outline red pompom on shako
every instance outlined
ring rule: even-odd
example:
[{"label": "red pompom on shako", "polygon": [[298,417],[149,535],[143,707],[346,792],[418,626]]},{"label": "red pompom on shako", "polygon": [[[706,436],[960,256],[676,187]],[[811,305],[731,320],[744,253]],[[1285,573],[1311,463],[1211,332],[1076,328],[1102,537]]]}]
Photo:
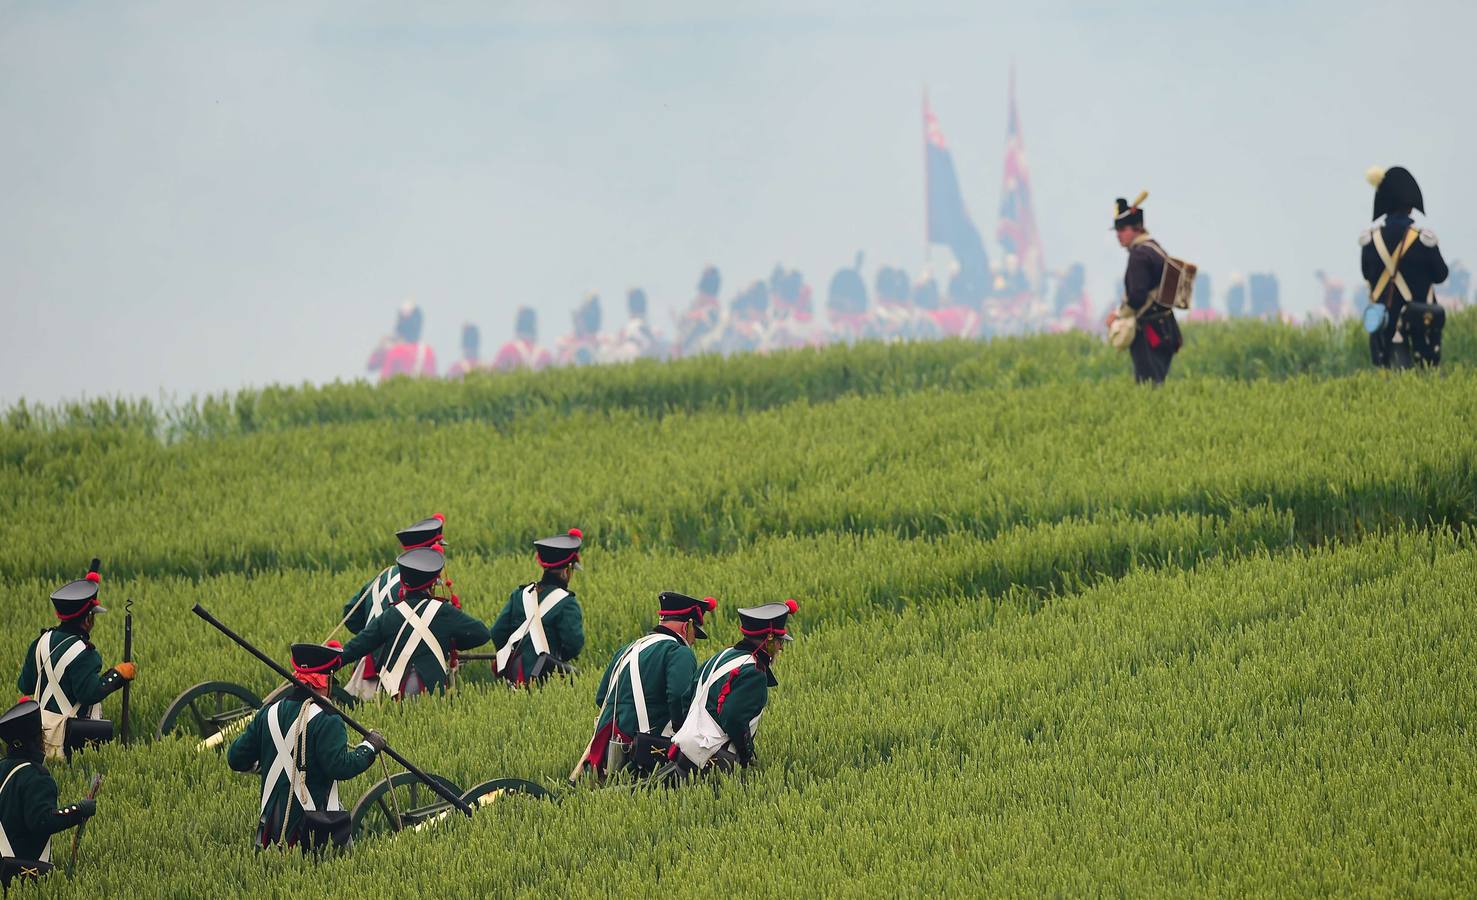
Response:
[{"label": "red pompom on shako", "polygon": [[785,605],[788,609],[790,614],[798,613],[798,602],[792,598],[785,600]]},{"label": "red pompom on shako", "polygon": [[695,635],[697,639],[705,639],[709,636],[703,627],[704,616],[716,608],[716,600],[710,597],[700,600],[677,592],[667,591],[659,594],[660,618],[667,621],[692,621],[695,627]]},{"label": "red pompom on shako", "polygon": [[756,607],[739,609],[740,631],[746,636],[752,638],[766,638],[773,635],[787,641],[794,640],[787,634],[786,625],[787,617],[798,610],[798,603],[792,599],[782,603],[771,603]]},{"label": "red pompom on shako", "polygon": [[444,526],[444,517],[439,514],[418,521],[397,532],[397,537],[405,551],[423,547],[429,547],[442,541]]},{"label": "red pompom on shako", "polygon": [[67,583],[52,593],[50,598],[58,620],[65,621],[80,619],[91,613],[107,611],[105,607],[101,606],[97,598],[101,578],[95,561],[94,565],[85,577]]},{"label": "red pompom on shako", "polygon": [[580,569],[579,552],[582,545],[582,531],[573,527],[567,534],[554,536],[537,540],[534,543],[539,563],[544,569],[556,569],[571,565],[576,569]]}]

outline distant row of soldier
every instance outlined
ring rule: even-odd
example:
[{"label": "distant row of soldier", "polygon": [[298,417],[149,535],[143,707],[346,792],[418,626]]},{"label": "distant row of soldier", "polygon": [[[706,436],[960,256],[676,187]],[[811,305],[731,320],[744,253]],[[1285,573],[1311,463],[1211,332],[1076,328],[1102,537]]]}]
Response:
[{"label": "distant row of soldier", "polygon": [[[397,532],[402,552],[346,602],[340,624],[356,634],[349,642],[293,643],[289,659],[297,687],[263,706],[226,752],[229,767],[261,777],[255,845],[319,847],[347,840],[347,816],[339,799],[338,782],[368,770],[386,744],[377,731],[350,747],[344,722],[310,700],[309,691],[329,697],[337,670],[352,669],[345,689],[363,700],[380,695],[396,699],[443,692],[453,685],[461,654],[492,642],[494,673],[516,688],[540,683],[557,673],[568,673],[585,644],[583,613],[569,581],[581,567],[582,533],[577,529],[533,542],[541,577],[514,589],[490,627],[464,611],[445,571],[444,517],[438,514]],[[692,646],[709,636],[705,627],[717,601],[665,590],[656,596],[653,630],[616,650],[595,689],[596,722],[569,780],[591,771],[598,781],[619,770],[674,783],[698,772],[750,766],[756,758],[754,739],[775,680],[772,668],[789,636],[786,620],[799,609],[794,600],[737,610],[740,639],[699,665]],[[28,650],[16,684],[27,696],[0,718],[6,757],[0,768],[0,854],[4,877],[42,874],[50,868],[50,836],[95,814],[96,802],[88,799],[58,809],[56,785],[45,764],[112,737],[111,723],[100,718],[100,702],[137,675],[132,662],[105,669],[89,637],[100,612],[98,573],[60,587],[51,598],[58,624],[43,630]]]},{"label": "distant row of soldier", "polygon": [[[949,278],[943,287],[929,274],[914,282],[904,270],[886,266],[877,271],[870,293],[861,272],[861,261],[836,273],[828,284],[823,321],[815,309],[812,289],[799,271],[777,266],[768,279],[755,281],[735,293],[726,304],[719,299],[723,283],[719,270],[711,265],[702,272],[692,301],[676,320],[675,334],[669,338],[651,323],[646,293],[638,288],[627,293],[627,321],[615,332],[603,332],[601,299],[592,293],[573,313],[573,330],[548,349],[539,343],[538,314],[527,306],[516,311],[515,335],[489,359],[482,358],[479,328],[469,324],[462,329],[462,356],[449,367],[446,377],[459,378],[474,370],[507,371],[701,355],[759,352],[862,341],[928,340],[947,337],[976,338],[1040,331],[1094,330],[1099,314],[1086,292],[1084,267],[1076,263],[1055,277],[1050,300],[1033,292],[1008,257],[989,294],[981,299]],[[1449,272],[1429,228],[1415,228],[1409,215],[1423,206],[1419,188],[1407,170],[1397,167],[1378,175],[1376,226],[1363,232],[1361,264],[1366,290],[1357,292],[1320,271],[1315,274],[1323,297],[1308,319],[1334,321],[1360,316],[1367,305],[1353,295],[1381,291],[1377,304],[1386,308],[1387,349],[1371,353],[1377,364],[1403,365],[1407,350],[1399,321],[1406,304],[1416,302],[1422,324],[1433,307],[1460,308],[1471,288],[1470,272],[1458,266]],[[371,356],[368,368],[383,380],[396,375],[433,376],[437,373],[435,352],[421,340],[422,312],[411,304],[401,310],[395,332]],[[1278,278],[1269,272],[1232,277],[1224,296],[1225,316],[1295,322],[1282,307]],[[1207,321],[1223,317],[1211,307],[1210,277],[1197,272],[1189,321]],[[1125,239],[1140,280],[1162,274],[1162,268],[1146,264],[1158,243],[1146,238],[1135,245],[1132,233]],[[1384,265],[1399,263],[1402,277],[1380,282]],[[1418,350],[1414,361],[1433,362],[1437,350]],[[1420,244],[1400,249],[1402,228]],[[1143,212],[1124,201],[1129,221]],[[1436,287],[1451,274],[1451,284],[1439,296]],[[1134,285],[1133,296],[1145,295],[1151,286]],[[1376,234],[1388,242],[1382,257]],[[1397,299],[1382,296],[1392,289]]]}]

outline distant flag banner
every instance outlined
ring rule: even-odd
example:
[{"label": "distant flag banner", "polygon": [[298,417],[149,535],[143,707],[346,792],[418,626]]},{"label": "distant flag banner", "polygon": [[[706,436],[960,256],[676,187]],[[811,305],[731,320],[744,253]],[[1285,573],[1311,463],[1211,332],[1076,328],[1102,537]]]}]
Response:
[{"label": "distant flag banner", "polygon": [[1045,268],[1041,242],[1032,200],[1029,173],[1025,155],[1015,94],[1015,76],[1012,68],[1010,81],[1009,118],[997,239],[1006,252],[1015,255],[1027,280],[1035,291],[1041,291]]},{"label": "distant flag banner", "polygon": [[966,209],[955,168],[937,119],[930,107],[925,94],[924,106],[927,242],[948,245],[959,264],[962,283],[971,299],[983,297],[988,290],[989,278],[988,260],[981,238]]}]

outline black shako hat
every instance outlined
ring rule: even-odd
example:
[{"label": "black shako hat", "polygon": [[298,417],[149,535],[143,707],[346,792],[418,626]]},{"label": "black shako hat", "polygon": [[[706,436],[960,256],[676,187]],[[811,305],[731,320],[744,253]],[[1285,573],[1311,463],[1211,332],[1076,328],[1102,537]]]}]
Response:
[{"label": "black shako hat", "polygon": [[775,634],[785,641],[794,640],[786,631],[787,617],[798,612],[798,603],[793,599],[788,599],[782,603],[771,603],[756,607],[738,609],[741,632],[747,637],[761,639]]},{"label": "black shako hat", "polygon": [[582,532],[576,528],[571,528],[566,534],[543,538],[534,542],[539,564],[546,569],[562,568],[567,565],[572,565],[577,569],[581,569],[579,561],[579,550],[582,545]]},{"label": "black shako hat", "polygon": [[1375,195],[1373,205],[1373,218],[1377,219],[1393,212],[1401,212],[1412,209],[1425,213],[1421,189],[1411,173],[1402,166],[1394,166],[1382,171],[1377,168],[1371,169],[1367,174],[1367,179],[1375,188]]},{"label": "black shako hat", "polygon": [[1144,219],[1141,204],[1149,197],[1146,190],[1140,192],[1133,202],[1129,203],[1125,198],[1117,198],[1115,202],[1114,218],[1112,229],[1116,230],[1123,227],[1143,227]]},{"label": "black shako hat", "polygon": [[401,586],[407,590],[421,590],[431,587],[443,571],[445,564],[445,558],[443,553],[428,547],[407,550],[395,560],[400,572]]},{"label": "black shako hat", "polygon": [[63,621],[70,621],[82,618],[91,612],[107,612],[106,608],[101,606],[97,598],[101,577],[99,571],[101,561],[94,559],[85,578],[69,582],[51,594],[50,598],[55,610],[57,618]]},{"label": "black shako hat", "polygon": [[697,639],[707,639],[708,635],[703,627],[704,615],[716,609],[716,600],[710,596],[700,600],[677,592],[666,591],[659,594],[660,618],[665,619],[691,621],[695,624],[695,635]]},{"label": "black shako hat", "polygon": [[336,641],[329,644],[295,643],[291,645],[291,661],[296,674],[323,674],[330,673],[342,665],[342,647]]},{"label": "black shako hat", "polygon": [[397,532],[397,537],[405,550],[431,546],[441,539],[443,533],[445,517],[440,513],[435,513],[430,517],[419,521]]},{"label": "black shako hat", "polygon": [[39,704],[33,700],[27,698],[0,715],[0,741],[8,748],[38,741],[41,735],[41,710]]}]

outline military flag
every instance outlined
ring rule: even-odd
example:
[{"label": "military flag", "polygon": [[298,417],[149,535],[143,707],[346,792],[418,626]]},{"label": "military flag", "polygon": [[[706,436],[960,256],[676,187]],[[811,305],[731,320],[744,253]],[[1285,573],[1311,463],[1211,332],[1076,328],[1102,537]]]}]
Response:
[{"label": "military flag", "polygon": [[923,107],[924,117],[927,242],[943,244],[949,247],[960,267],[959,282],[968,299],[977,300],[988,294],[989,276],[988,259],[979,233],[967,211],[952,158],[937,119],[932,111],[925,92]]},{"label": "military flag", "polygon": [[1045,267],[1041,242],[1032,200],[1029,173],[1025,155],[1015,91],[1015,72],[1012,66],[1010,77],[1008,125],[997,239],[1006,253],[1014,255],[1019,263],[1020,271],[1034,294],[1042,292]]}]

